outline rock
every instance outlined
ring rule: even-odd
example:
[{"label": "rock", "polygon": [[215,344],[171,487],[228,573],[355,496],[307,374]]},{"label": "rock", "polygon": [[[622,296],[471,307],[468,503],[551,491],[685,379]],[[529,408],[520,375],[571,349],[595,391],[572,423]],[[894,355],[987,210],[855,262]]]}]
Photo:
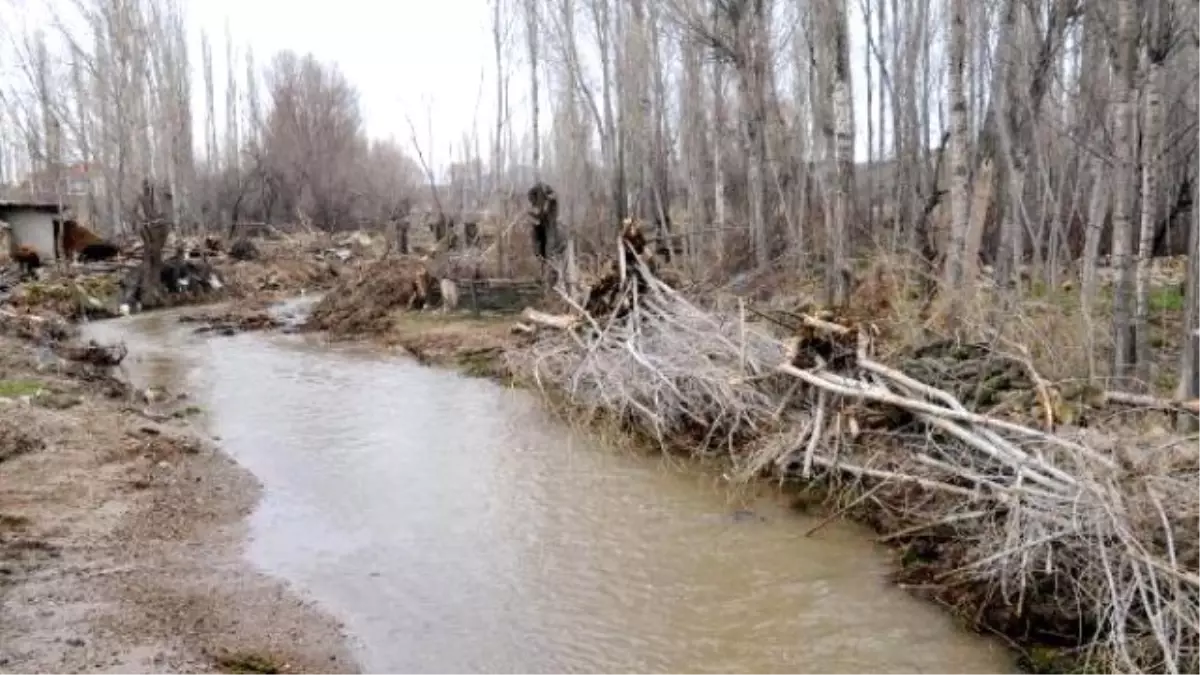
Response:
[{"label": "rock", "polygon": [[744,509],[740,509],[732,513],[731,517],[734,523],[747,522],[765,522],[766,518],[756,513],[752,510]]}]

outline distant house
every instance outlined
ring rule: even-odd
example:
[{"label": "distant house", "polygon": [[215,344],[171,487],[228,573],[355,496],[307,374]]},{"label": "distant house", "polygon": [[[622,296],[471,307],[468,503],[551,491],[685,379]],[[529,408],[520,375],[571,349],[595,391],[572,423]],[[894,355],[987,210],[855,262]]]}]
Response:
[{"label": "distant house", "polygon": [[10,226],[9,241],[10,254],[15,253],[16,248],[23,245],[35,249],[44,262],[57,259],[60,219],[61,212],[58,204],[49,202],[38,202],[0,201],[0,221],[4,221]]}]

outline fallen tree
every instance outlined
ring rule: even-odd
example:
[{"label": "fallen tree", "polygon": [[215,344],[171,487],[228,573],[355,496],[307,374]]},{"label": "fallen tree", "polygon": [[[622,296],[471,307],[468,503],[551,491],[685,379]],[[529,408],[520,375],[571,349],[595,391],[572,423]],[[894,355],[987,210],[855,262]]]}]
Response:
[{"label": "fallen tree", "polygon": [[1196,672],[1200,619],[1200,553],[1196,524],[1200,516],[1200,467],[1196,439],[1140,433],[1130,425],[1102,424],[1114,404],[1195,415],[1197,404],[1047,382],[1023,356],[999,354],[983,345],[942,343],[901,350],[881,360],[871,324],[840,319],[836,312],[797,314],[792,337],[782,339],[747,318],[746,308],[731,316],[707,312],[661,281],[626,232],[620,258],[584,299],[566,298],[573,311],[559,316],[528,310],[517,330],[534,335],[531,348],[510,354],[512,371],[528,373],[540,386],[561,391],[578,407],[606,413],[656,438],[663,446],[731,457],[741,478],[772,474],[827,488],[842,507],[875,525],[884,540],[905,547],[908,563],[900,576],[955,607],[972,620],[1022,643],[1066,649],[1082,667],[1120,672]]}]

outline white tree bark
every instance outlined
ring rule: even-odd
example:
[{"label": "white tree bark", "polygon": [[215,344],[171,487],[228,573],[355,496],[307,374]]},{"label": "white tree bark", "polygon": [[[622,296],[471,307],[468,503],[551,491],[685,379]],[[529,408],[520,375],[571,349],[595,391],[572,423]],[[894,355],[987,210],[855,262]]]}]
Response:
[{"label": "white tree bark", "polygon": [[949,48],[947,54],[948,100],[951,127],[950,132],[949,163],[950,179],[949,195],[950,217],[949,235],[945,253],[944,290],[952,294],[957,294],[963,282],[963,252],[969,216],[969,186],[968,109],[964,89],[964,66],[966,47],[966,26],[967,16],[965,0],[950,0]]},{"label": "white tree bark", "polygon": [[1116,152],[1113,186],[1114,192],[1114,204],[1112,236],[1112,262],[1117,276],[1113,296],[1113,339],[1114,348],[1112,374],[1118,378],[1129,375],[1136,358],[1133,330],[1133,270],[1131,256],[1133,228],[1133,214],[1137,187],[1134,180],[1136,156],[1136,96],[1135,83],[1138,37],[1138,23],[1135,0],[1115,0],[1117,21],[1112,108],[1114,119],[1114,141]]}]

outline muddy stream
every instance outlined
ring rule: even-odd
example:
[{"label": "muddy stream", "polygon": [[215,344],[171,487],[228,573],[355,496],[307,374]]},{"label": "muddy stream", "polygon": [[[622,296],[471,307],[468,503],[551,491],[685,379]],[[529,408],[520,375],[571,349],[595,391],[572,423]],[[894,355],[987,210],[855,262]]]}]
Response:
[{"label": "muddy stream", "polygon": [[379,672],[1013,672],[1011,656],[995,643],[963,631],[942,611],[887,583],[888,557],[862,530],[834,524],[807,538],[803,535],[816,521],[793,514],[777,494],[736,495],[712,473],[618,449],[563,426],[528,393],[357,348],[330,347],[304,336],[256,334],[209,338],[165,312],[90,325],[92,337],[126,340],[130,375],[139,385],[188,391],[222,448],[263,482],[265,495],[251,518],[246,554],[254,565],[286,581],[343,621],[363,669]]}]

